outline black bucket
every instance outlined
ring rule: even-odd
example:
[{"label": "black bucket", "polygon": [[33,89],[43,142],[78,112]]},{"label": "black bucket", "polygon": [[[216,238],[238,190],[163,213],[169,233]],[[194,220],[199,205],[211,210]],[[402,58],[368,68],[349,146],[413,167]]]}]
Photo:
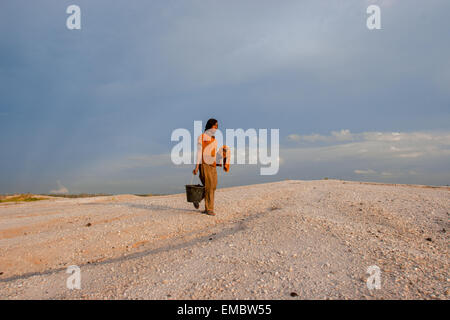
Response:
[{"label": "black bucket", "polygon": [[195,202],[199,203],[204,197],[204,194],[205,190],[204,186],[197,184],[199,185],[185,185],[186,190],[187,202]]}]

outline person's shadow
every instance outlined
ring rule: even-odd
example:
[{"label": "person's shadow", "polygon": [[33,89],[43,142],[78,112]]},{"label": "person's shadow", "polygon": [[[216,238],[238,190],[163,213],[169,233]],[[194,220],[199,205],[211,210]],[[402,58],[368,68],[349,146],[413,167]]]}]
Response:
[{"label": "person's shadow", "polygon": [[184,212],[182,213],[188,212],[192,213],[194,212],[199,213],[201,212],[197,209],[193,208],[194,209],[177,208],[169,206],[163,205],[149,204],[145,204],[125,203],[115,204],[117,205],[121,205],[126,206],[131,208],[140,209],[150,210],[159,211],[173,211]]}]

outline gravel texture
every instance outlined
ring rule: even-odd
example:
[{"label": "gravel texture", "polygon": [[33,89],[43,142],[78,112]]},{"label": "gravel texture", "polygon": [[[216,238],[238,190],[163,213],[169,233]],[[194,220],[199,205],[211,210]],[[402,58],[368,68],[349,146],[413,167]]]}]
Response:
[{"label": "gravel texture", "polygon": [[[52,199],[29,203],[0,205],[0,299],[445,299],[449,299],[449,271],[450,188],[407,185],[393,185],[332,180],[312,181],[287,180],[279,182],[220,189],[216,191],[216,217],[202,214],[187,202],[184,194],[143,198],[131,195],[108,196],[82,199]],[[77,264],[81,269],[81,290],[68,290],[66,267]],[[368,278],[367,267],[376,265],[380,268],[381,288],[369,290],[366,283]]]}]

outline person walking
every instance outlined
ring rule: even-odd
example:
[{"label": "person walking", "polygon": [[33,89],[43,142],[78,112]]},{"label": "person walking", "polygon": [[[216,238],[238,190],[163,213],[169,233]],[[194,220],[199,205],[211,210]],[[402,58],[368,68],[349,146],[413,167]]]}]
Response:
[{"label": "person walking", "polygon": [[[217,163],[216,158],[218,143],[214,135],[218,127],[218,121],[215,119],[209,119],[205,126],[205,131],[197,138],[197,158],[196,165],[192,173],[196,176],[199,171],[199,176],[202,183],[205,188],[205,192],[204,196],[205,202],[205,210],[202,212],[215,217],[214,206],[214,197],[217,184],[217,172],[216,167],[223,165]],[[226,146],[223,146],[219,151],[219,156],[225,160],[223,162],[224,166],[224,170],[228,172],[229,168],[229,152]],[[199,202],[194,202],[195,208],[199,208]]]}]

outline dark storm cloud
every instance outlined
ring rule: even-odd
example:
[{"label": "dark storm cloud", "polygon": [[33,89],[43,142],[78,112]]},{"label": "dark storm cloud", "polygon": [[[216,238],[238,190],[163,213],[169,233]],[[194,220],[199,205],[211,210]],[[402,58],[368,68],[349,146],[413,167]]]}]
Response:
[{"label": "dark storm cloud", "polygon": [[[450,97],[450,62],[449,23],[446,15],[450,7],[449,1],[363,1],[359,0],[339,1],[203,1],[76,1],[82,11],[82,29],[70,31],[65,27],[67,15],[65,11],[72,1],[31,1],[4,0],[0,5],[0,132],[2,139],[2,156],[0,160],[0,192],[26,191],[45,192],[58,187],[57,181],[69,189],[103,192],[144,192],[148,189],[169,188],[167,179],[156,180],[157,174],[174,175],[172,186],[180,173],[169,164],[156,172],[146,168],[137,169],[131,177],[117,171],[101,177],[101,165],[139,155],[150,156],[170,153],[170,133],[179,126],[192,129],[193,120],[205,120],[211,116],[220,119],[221,127],[238,128],[280,128],[281,142],[286,149],[292,147],[284,137],[291,135],[329,134],[333,130],[348,129],[352,132],[448,130]],[[382,30],[370,31],[366,28],[366,7],[374,2],[382,8]],[[341,178],[355,178],[354,170],[367,171],[358,163],[345,170],[335,169]],[[310,171],[305,176],[322,178],[321,168]],[[295,166],[279,175],[289,176],[295,172]],[[250,172],[244,183],[258,180]]]}]

